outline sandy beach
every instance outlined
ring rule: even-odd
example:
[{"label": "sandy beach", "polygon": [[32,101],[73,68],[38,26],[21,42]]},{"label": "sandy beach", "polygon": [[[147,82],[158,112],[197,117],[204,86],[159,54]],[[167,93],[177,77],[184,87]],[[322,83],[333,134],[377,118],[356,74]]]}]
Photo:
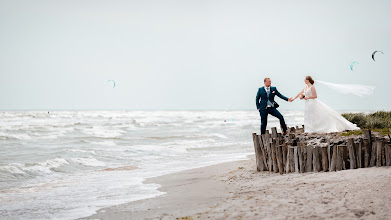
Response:
[{"label": "sandy beach", "polygon": [[250,156],[247,160],[230,162],[189,170],[148,179],[143,183],[157,183],[161,185],[160,191],[166,192],[166,194],[153,198],[128,203],[99,210],[96,214],[83,219],[391,219],[391,167],[376,167],[341,171],[337,172],[326,172],[298,174],[294,173],[281,175],[267,172],[256,172],[254,156]]}]

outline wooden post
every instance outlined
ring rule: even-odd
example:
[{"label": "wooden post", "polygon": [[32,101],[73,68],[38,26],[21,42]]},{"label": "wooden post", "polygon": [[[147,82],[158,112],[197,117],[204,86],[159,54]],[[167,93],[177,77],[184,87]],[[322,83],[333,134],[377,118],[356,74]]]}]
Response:
[{"label": "wooden post", "polygon": [[263,162],[261,160],[262,157],[261,152],[259,141],[258,137],[257,137],[256,133],[252,133],[254,146],[255,152],[256,168],[258,172],[263,171]]},{"label": "wooden post", "polygon": [[364,149],[364,168],[368,167],[370,164],[371,155],[370,153],[371,149],[370,146],[369,141],[368,139],[364,139],[363,141]]},{"label": "wooden post", "polygon": [[332,155],[330,167],[330,171],[336,171],[337,157],[338,159],[337,150],[337,146],[333,146],[331,147],[332,149]]},{"label": "wooden post", "polygon": [[346,145],[338,145],[337,148],[337,159],[336,170],[339,171],[343,169],[346,169]]},{"label": "wooden post", "polygon": [[273,139],[271,144],[272,154],[273,168],[273,170],[276,174],[278,171],[277,161],[276,154],[276,141],[277,140]]},{"label": "wooden post", "polygon": [[366,129],[365,131],[364,129],[364,136],[367,140],[368,138],[370,148],[372,148],[372,142],[373,142],[371,134],[371,130],[370,129]]},{"label": "wooden post", "polygon": [[267,170],[267,155],[263,140],[262,138],[265,137],[261,135],[257,135],[259,140],[261,152],[263,165],[264,168],[263,171],[266,170]]},{"label": "wooden post", "polygon": [[371,155],[370,166],[372,167],[376,165],[377,151],[377,145],[375,141],[372,145],[371,151]]},{"label": "wooden post", "polygon": [[319,147],[315,147],[312,149],[313,153],[313,170],[317,172],[321,171],[320,170],[320,166],[319,151]]},{"label": "wooden post", "polygon": [[355,169],[356,167],[356,159],[354,147],[354,142],[353,138],[349,138],[347,141],[347,146],[349,153],[349,159],[350,165],[350,169]]},{"label": "wooden post", "polygon": [[290,158],[289,160],[290,156],[290,149],[289,151],[290,146],[286,146],[287,148],[287,155],[285,167],[285,172],[287,173],[291,172],[290,167]]},{"label": "wooden post", "polygon": [[361,140],[360,138],[358,143],[354,143],[354,147],[355,147],[357,168],[361,168],[363,167],[362,164],[362,153],[363,143],[362,138]]},{"label": "wooden post", "polygon": [[266,138],[266,134],[262,134],[260,135],[261,137],[260,141],[262,141],[263,150],[264,154],[265,168],[265,170],[269,170],[268,163],[268,156],[269,152],[268,151]]},{"label": "wooden post", "polygon": [[278,167],[280,174],[283,174],[284,172],[283,166],[282,153],[282,144],[281,146],[278,142],[276,145],[276,154]]},{"label": "wooden post", "polygon": [[294,161],[295,169],[295,173],[299,173],[299,168],[298,153],[298,146],[294,146]]},{"label": "wooden post", "polygon": [[303,147],[301,142],[299,142],[298,145],[297,150],[298,148],[298,152],[299,168],[299,172],[301,173],[305,172],[304,167],[305,162],[304,161],[304,147]]},{"label": "wooden post", "polygon": [[282,150],[283,162],[284,172],[287,173],[286,169],[287,157],[287,144],[284,142],[282,146]]},{"label": "wooden post", "polygon": [[385,147],[388,142],[387,142],[385,138],[382,138],[382,150],[381,148],[382,154],[382,166],[386,166],[386,160]]},{"label": "wooden post", "polygon": [[348,168],[350,164],[348,162],[348,152],[347,147],[346,145],[342,145],[342,149],[344,150],[341,150],[343,162],[342,165],[344,166],[342,167],[344,170],[348,169]]},{"label": "wooden post", "polygon": [[312,146],[307,146],[307,156],[306,171],[308,172],[312,172],[312,157],[313,155],[312,150]]},{"label": "wooden post", "polygon": [[329,166],[328,159],[328,146],[325,146],[321,148],[322,152],[322,168],[324,172],[327,172],[328,170],[328,164]]},{"label": "wooden post", "polygon": [[272,136],[273,138],[277,138],[277,128],[276,127],[272,127],[271,129],[272,131]]},{"label": "wooden post", "polygon": [[294,155],[295,157],[294,152],[294,148],[293,146],[289,146],[288,149],[289,153],[289,157],[288,157],[290,168],[289,167],[290,171],[290,172],[294,172],[295,170],[295,166]]},{"label": "wooden post", "polygon": [[332,152],[332,148],[330,144],[330,142],[327,147],[327,151],[328,161],[329,165],[328,163],[328,168],[331,168],[331,164]]},{"label": "wooden post", "polygon": [[295,127],[291,127],[290,131],[291,133],[295,133],[296,131]]},{"label": "wooden post", "polygon": [[378,140],[374,143],[376,143],[376,166],[379,167],[382,165],[382,148],[383,144],[382,140],[378,139],[380,140]]},{"label": "wooden post", "polygon": [[307,145],[305,143],[301,142],[302,149],[303,155],[303,160],[302,165],[303,163],[303,169],[302,171],[303,173],[306,172],[307,155]]},{"label": "wooden post", "polygon": [[391,144],[386,144],[385,146],[386,162],[386,166],[391,166]]},{"label": "wooden post", "polygon": [[268,156],[268,167],[270,172],[274,171],[273,170],[272,154],[271,148],[271,144],[268,140],[267,142]]}]

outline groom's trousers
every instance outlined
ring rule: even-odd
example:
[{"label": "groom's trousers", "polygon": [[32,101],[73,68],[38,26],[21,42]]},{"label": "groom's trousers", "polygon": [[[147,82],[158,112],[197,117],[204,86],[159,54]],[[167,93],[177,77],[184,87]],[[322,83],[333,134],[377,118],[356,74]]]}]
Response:
[{"label": "groom's trousers", "polygon": [[284,118],[281,114],[276,108],[272,107],[269,107],[266,109],[258,111],[260,112],[261,120],[261,124],[260,128],[261,130],[261,134],[265,134],[267,123],[268,114],[272,114],[271,115],[276,117],[279,119],[281,127],[282,127],[284,134],[287,130],[287,128],[285,123]]}]

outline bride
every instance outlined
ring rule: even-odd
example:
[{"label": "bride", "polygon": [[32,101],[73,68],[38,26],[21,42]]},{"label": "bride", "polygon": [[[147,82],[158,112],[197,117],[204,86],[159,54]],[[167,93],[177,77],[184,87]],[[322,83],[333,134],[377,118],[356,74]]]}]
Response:
[{"label": "bride", "polygon": [[311,76],[306,76],[305,81],[306,87],[294,98],[291,100],[293,101],[299,97],[305,100],[304,123],[304,128],[305,132],[310,133],[321,133],[340,132],[346,130],[356,130],[360,128],[346,119],[335,111],[322,102],[317,99],[317,94],[316,90],[314,86],[314,81]]}]

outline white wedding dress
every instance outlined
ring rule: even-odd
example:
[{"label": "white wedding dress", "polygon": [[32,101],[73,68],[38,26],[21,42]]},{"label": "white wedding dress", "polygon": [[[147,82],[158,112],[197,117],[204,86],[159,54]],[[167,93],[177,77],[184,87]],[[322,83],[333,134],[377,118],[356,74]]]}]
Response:
[{"label": "white wedding dress", "polygon": [[[304,123],[304,131],[307,133],[321,133],[340,132],[346,130],[356,130],[360,128],[346,119],[338,113],[316,98],[317,99],[311,99],[305,100]],[[306,86],[304,89],[304,93],[306,97],[314,96],[312,92],[311,87]]]}]

